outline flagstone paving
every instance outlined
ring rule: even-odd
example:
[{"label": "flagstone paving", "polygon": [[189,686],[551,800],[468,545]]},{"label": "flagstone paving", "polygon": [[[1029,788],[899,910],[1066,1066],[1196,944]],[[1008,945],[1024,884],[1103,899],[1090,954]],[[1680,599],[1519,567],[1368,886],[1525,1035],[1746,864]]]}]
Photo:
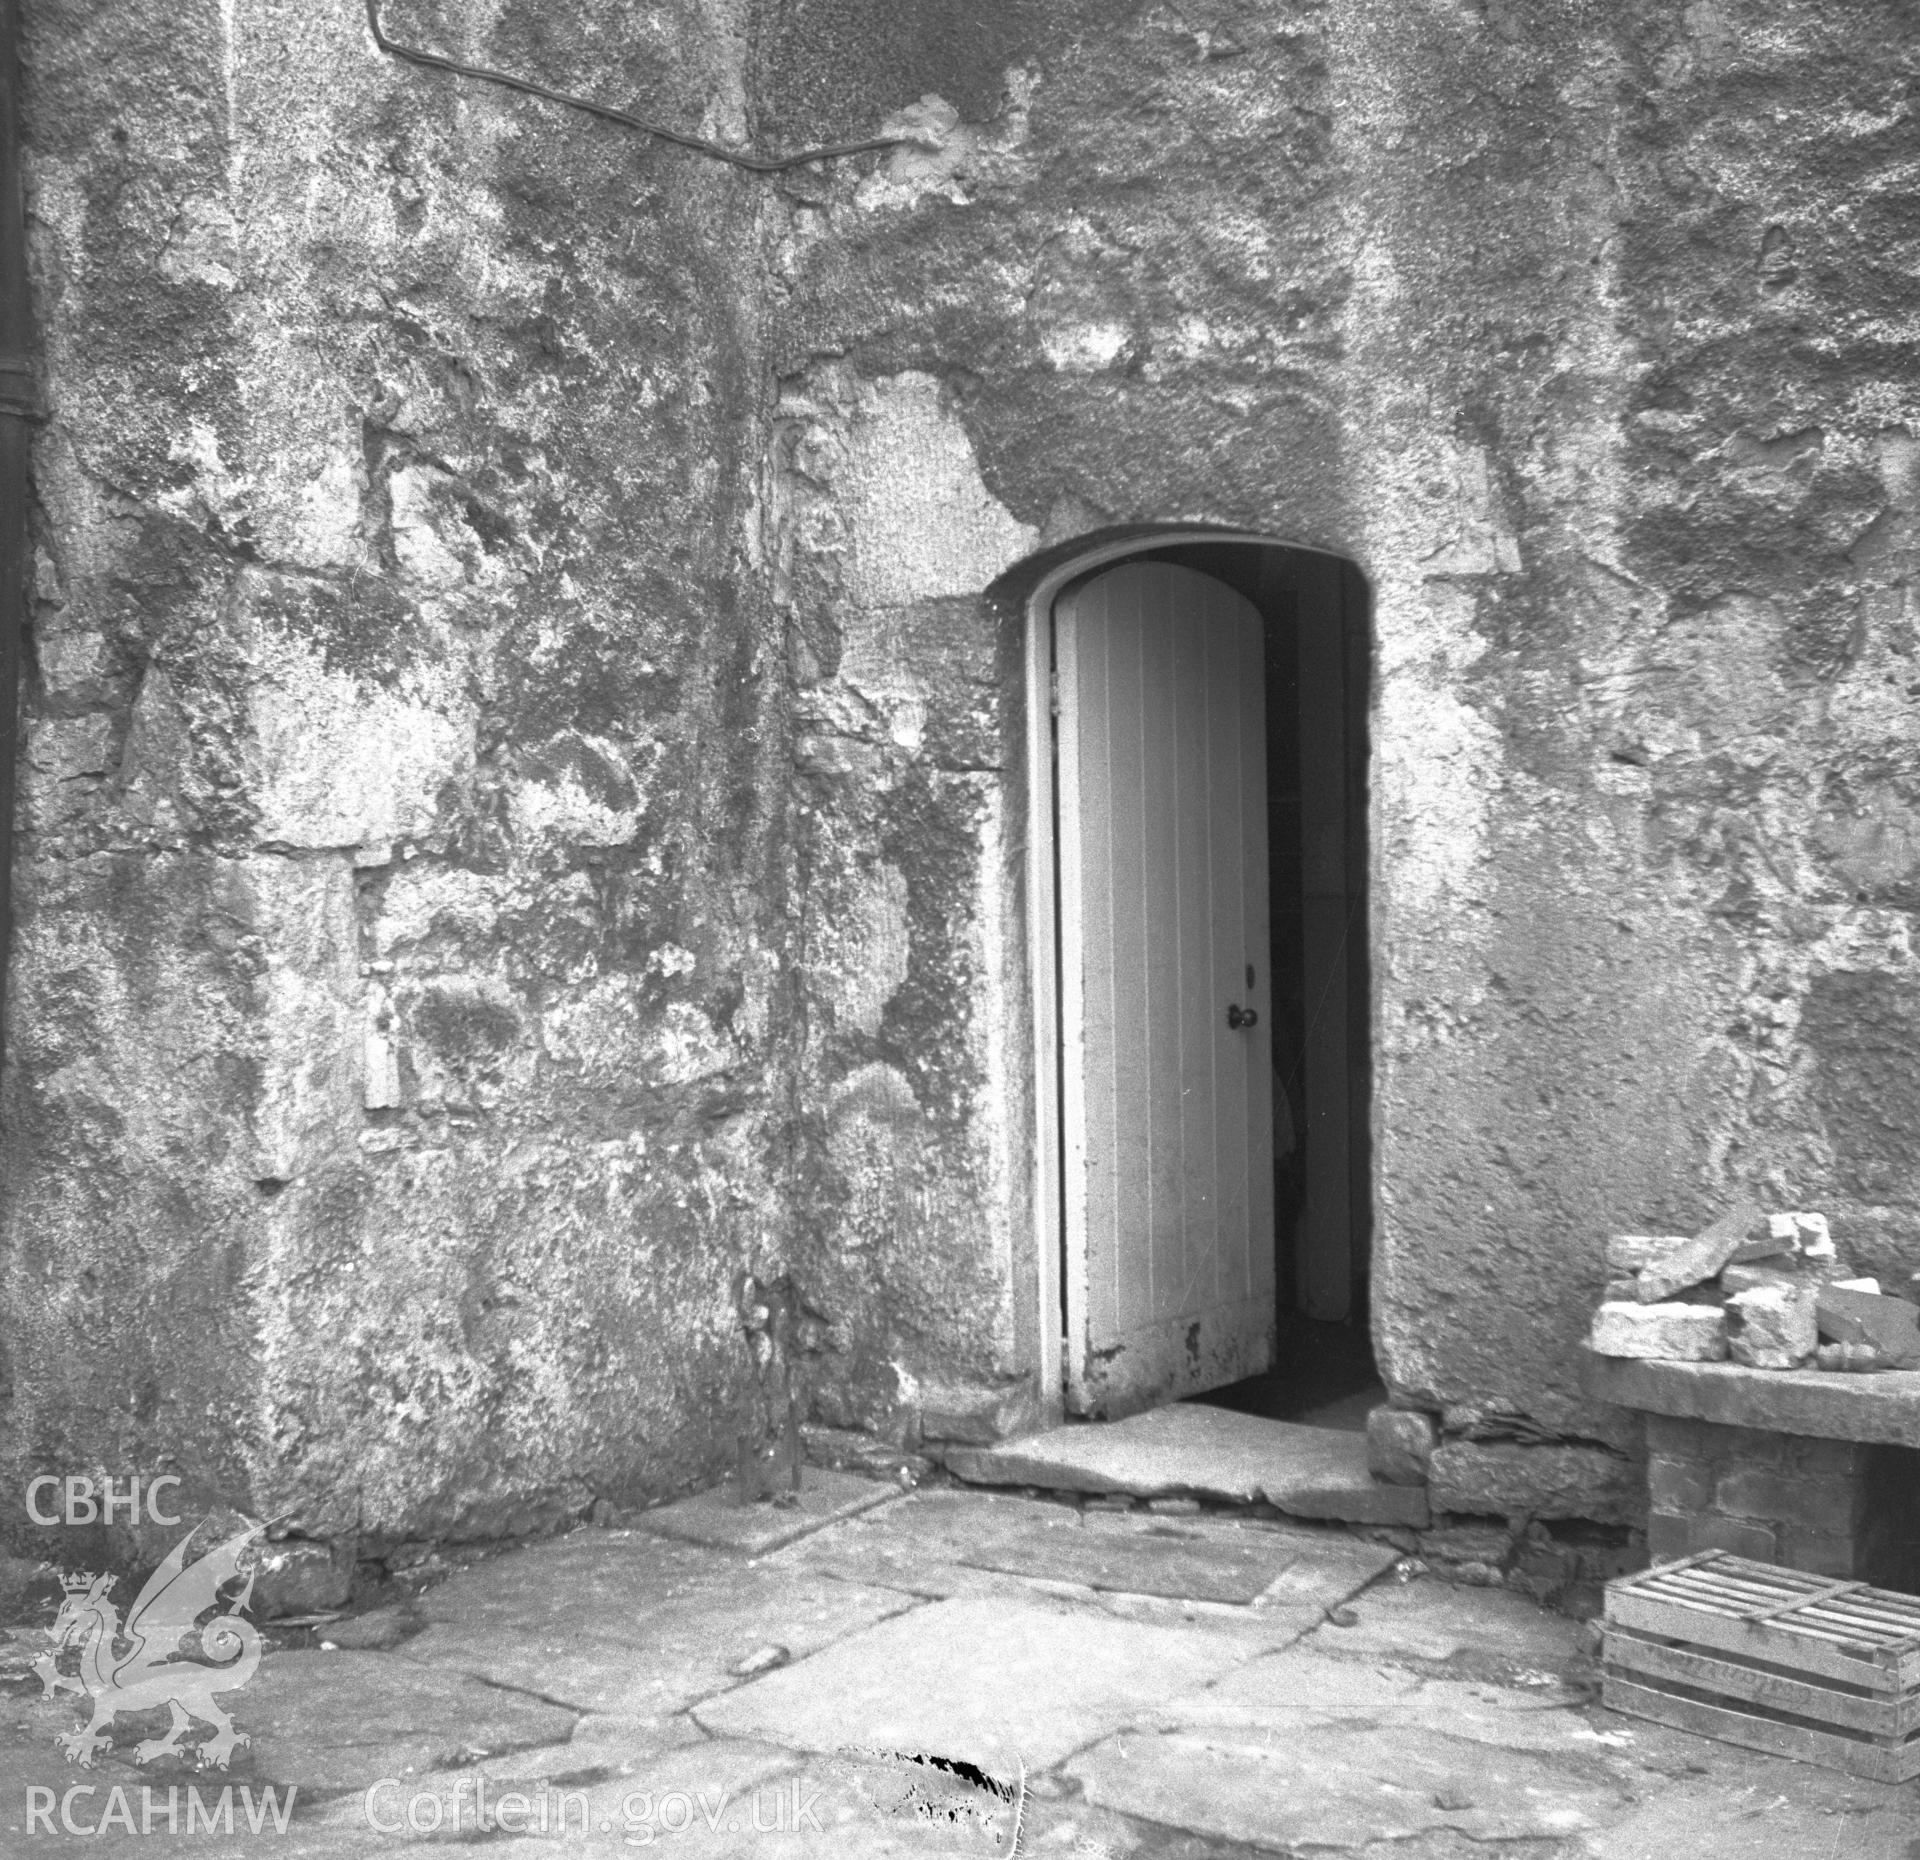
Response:
[{"label": "flagstone paving", "polygon": [[1343,1655],[1450,1665],[1462,1671],[1484,1672],[1490,1677],[1540,1671],[1561,1671],[1581,1659],[1582,1629],[1575,1621],[1539,1608],[1518,1593],[1425,1581],[1407,1584],[1383,1582],[1371,1587],[1352,1611],[1355,1619],[1326,1634],[1327,1650]]},{"label": "flagstone paving", "polygon": [[[668,1530],[589,1530],[477,1561],[365,1629],[327,1628],[358,1647],[272,1651],[249,1686],[222,1699],[249,1738],[224,1774],[133,1763],[133,1744],[164,1721],[123,1724],[92,1771],[68,1765],[52,1740],[82,1716],[74,1697],[45,1700],[26,1666],[43,1641],[21,1630],[0,1651],[0,1856],[191,1854],[198,1860],[425,1860],[477,1841],[491,1860],[598,1860],[651,1847],[675,1860],[1007,1860],[1018,1812],[1021,1853],[1037,1860],[1248,1860],[1254,1853],[1383,1860],[1920,1860],[1920,1787],[1889,1788],[1727,1747],[1603,1711],[1581,1628],[1508,1592],[1406,1578],[1392,1550],[1340,1531],[1214,1512],[1177,1516],[1089,1509],[977,1490],[893,1491],[821,1493],[804,1536],[773,1549],[792,1521],[722,1519],[719,1500],[688,1508]],[[166,1791],[192,1788],[211,1811],[230,1787],[232,1825],[166,1835]],[[260,1795],[268,1783],[299,1798],[283,1831]],[[156,1802],[157,1828],[139,1832],[144,1790]]]},{"label": "flagstone paving", "polygon": [[1275,1532],[1243,1531],[1232,1537],[1169,1524],[1122,1531],[1051,1526],[1014,1528],[967,1549],[962,1559],[967,1566],[1082,1586],[1098,1591],[1247,1605],[1256,1601],[1301,1557],[1298,1548]]},{"label": "flagstone paving", "polygon": [[732,1682],[731,1669],[764,1647],[778,1647],[787,1658],[800,1658],[912,1605],[901,1593],[783,1569],[639,1532],[588,1532],[526,1549],[462,1573],[423,1598],[429,1626],[400,1651],[417,1663],[458,1668],[479,1678],[588,1711],[662,1720]]},{"label": "flagstone paving", "polygon": [[[1306,1609],[1302,1632],[1397,1561],[1397,1552],[1334,1527],[1282,1525],[1224,1514],[1166,1519],[1147,1512],[1111,1513],[986,1493],[937,1489],[917,1494],[794,1544],[772,1560],[935,1599],[974,1595],[1024,1596],[1037,1584],[1093,1591],[1109,1598],[1155,1595],[1188,1603],[1249,1590],[1243,1571],[1257,1565],[1268,1578],[1246,1598],[1259,1610]],[[1104,1564],[1135,1571],[1141,1588],[1113,1587],[1093,1574]],[[1261,1625],[1240,1607],[1203,1617],[1218,1624]]]},{"label": "flagstone paving", "polygon": [[639,1515],[635,1522],[642,1529],[699,1544],[761,1556],[830,1524],[883,1504],[898,1494],[899,1488],[840,1471],[816,1468],[808,1471],[802,1489],[776,1502],[741,1503],[730,1482]]},{"label": "flagstone paving", "polygon": [[1126,1720],[1132,1710],[1221,1676],[1239,1658],[1239,1649],[1224,1640],[1185,1633],[1179,1627],[1101,1619],[1067,1606],[955,1599],[916,1610],[696,1709],[697,1722],[718,1733],[757,1736],[827,1754],[849,1749],[897,1750],[966,1759],[998,1775],[1012,1775],[1022,1760],[1035,1769],[1048,1767]]},{"label": "flagstone paving", "polygon": [[1596,1765],[1588,1769],[1525,1752],[1467,1743],[1431,1729],[1327,1721],[1290,1731],[1244,1728],[1135,1733],[1119,1736],[1066,1765],[1092,1801],[1161,1823],[1287,1851],[1297,1845],[1352,1849],[1447,1830],[1481,1842],[1560,1839],[1598,1827],[1630,1806],[1631,1798]]}]

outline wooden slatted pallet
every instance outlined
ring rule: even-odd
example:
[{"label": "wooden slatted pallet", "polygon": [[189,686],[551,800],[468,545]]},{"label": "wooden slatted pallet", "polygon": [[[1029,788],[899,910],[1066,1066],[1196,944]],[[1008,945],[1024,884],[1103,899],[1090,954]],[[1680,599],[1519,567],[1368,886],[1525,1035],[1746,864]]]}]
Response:
[{"label": "wooden slatted pallet", "polygon": [[1895,1784],[1920,1776],[1920,1599],[1708,1550],[1607,1584],[1604,1622],[1603,1703],[1613,1709],[1709,1737]]}]

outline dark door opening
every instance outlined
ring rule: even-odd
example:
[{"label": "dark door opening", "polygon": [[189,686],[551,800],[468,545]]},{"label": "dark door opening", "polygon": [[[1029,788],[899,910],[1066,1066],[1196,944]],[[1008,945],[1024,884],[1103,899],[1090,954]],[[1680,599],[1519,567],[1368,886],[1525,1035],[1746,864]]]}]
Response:
[{"label": "dark door opening", "polygon": [[1362,1427],[1367,1408],[1383,1398],[1369,1328],[1372,1049],[1369,976],[1367,802],[1371,630],[1366,584],[1356,569],[1334,558],[1256,544],[1200,543],[1158,550],[1153,557],[1215,577],[1253,602],[1265,622],[1270,944],[1273,1011],[1276,1347],[1270,1371],[1191,1398],[1260,1415],[1333,1426]]}]

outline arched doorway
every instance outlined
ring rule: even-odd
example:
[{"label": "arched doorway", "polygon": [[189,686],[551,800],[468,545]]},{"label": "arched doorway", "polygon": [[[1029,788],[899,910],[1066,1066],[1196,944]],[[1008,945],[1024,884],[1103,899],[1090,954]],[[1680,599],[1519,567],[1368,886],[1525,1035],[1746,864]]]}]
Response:
[{"label": "arched doorway", "polygon": [[1373,1378],[1365,1330],[1371,1216],[1366,801],[1369,630],[1364,579],[1339,558],[1247,536],[1172,532],[1095,550],[1044,578],[1028,606],[1033,769],[1034,941],[1043,1255],[1051,1254],[1059,1380],[1067,1411],[1109,1417],[1197,1393],[1278,1415]]}]

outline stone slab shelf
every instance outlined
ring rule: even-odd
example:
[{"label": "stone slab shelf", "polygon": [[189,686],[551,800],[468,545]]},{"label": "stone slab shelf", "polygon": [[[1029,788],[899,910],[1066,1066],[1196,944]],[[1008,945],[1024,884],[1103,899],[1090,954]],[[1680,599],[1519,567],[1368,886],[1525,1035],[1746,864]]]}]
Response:
[{"label": "stone slab shelf", "polygon": [[1589,1397],[1654,1414],[1807,1437],[1920,1449],[1920,1371],[1887,1371],[1863,1374],[1760,1370],[1726,1362],[1704,1363],[1602,1357],[1582,1348],[1580,1383]]}]

